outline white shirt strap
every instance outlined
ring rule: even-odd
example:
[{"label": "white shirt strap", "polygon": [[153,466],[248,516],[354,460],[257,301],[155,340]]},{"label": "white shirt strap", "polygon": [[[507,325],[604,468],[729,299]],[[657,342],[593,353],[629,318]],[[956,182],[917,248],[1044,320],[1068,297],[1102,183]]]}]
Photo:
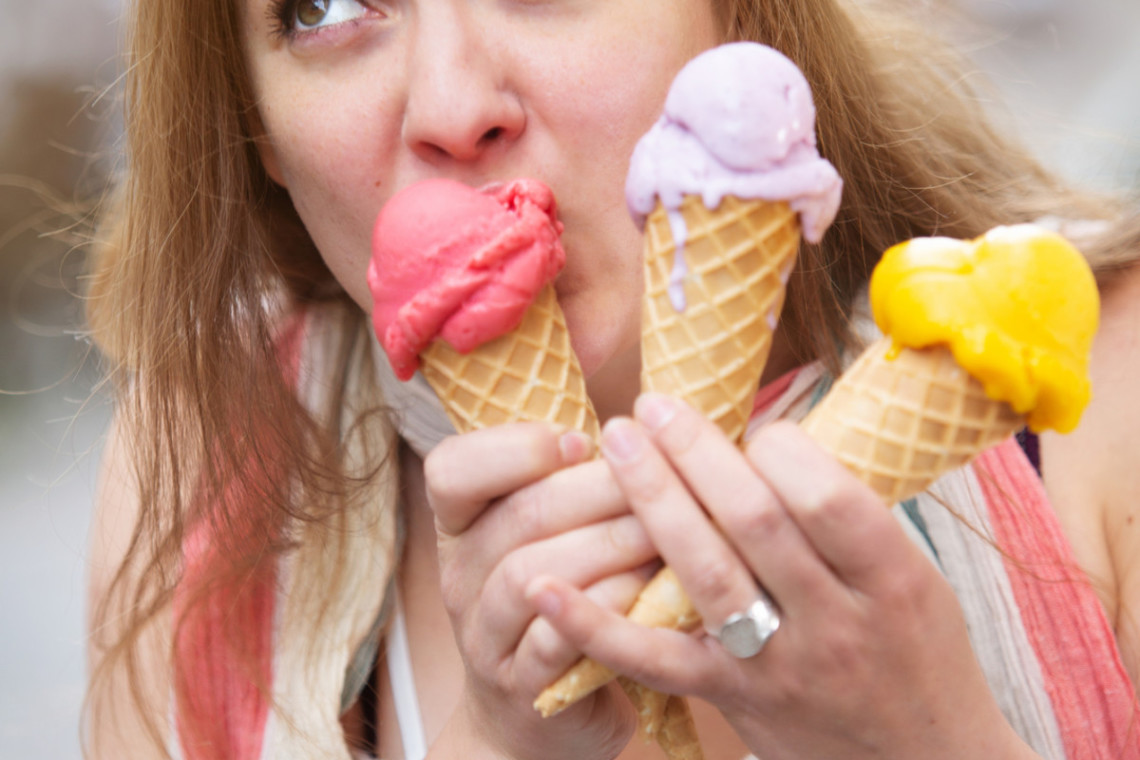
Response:
[{"label": "white shirt strap", "polygon": [[396,590],[395,608],[392,621],[386,637],[386,648],[389,679],[399,729],[404,750],[404,760],[423,760],[428,753],[413,672],[401,596]]}]

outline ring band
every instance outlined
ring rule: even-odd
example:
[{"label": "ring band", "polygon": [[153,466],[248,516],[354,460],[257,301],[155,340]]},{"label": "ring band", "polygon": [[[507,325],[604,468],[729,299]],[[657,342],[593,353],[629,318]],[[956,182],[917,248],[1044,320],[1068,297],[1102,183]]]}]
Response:
[{"label": "ring band", "polygon": [[761,589],[755,602],[743,612],[735,613],[728,618],[715,636],[724,648],[733,656],[740,659],[746,659],[757,655],[780,626],[780,616],[772,599]]}]

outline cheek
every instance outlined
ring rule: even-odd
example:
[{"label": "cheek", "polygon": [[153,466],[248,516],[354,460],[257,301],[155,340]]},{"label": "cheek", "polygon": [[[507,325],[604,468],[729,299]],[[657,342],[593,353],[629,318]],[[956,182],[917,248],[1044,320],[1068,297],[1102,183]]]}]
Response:
[{"label": "cheek", "polygon": [[373,115],[382,112],[378,104],[366,105],[359,94],[344,89],[323,91],[318,87],[305,86],[306,97],[302,97],[286,92],[266,97],[262,112],[269,140],[273,146],[285,185],[298,202],[310,196],[327,197],[329,202],[339,205],[367,190],[369,198],[383,185],[375,159],[384,153],[385,135],[383,120]]},{"label": "cheek", "polygon": [[366,127],[378,121],[365,119],[360,106],[349,106],[353,99],[311,98],[307,100],[285,99],[269,102],[282,105],[264,107],[262,116],[283,182],[302,221],[333,274],[353,299],[368,310],[371,302],[365,278],[369,258],[372,225],[387,191],[389,169],[380,159],[392,152],[384,150],[383,130],[378,126]]},{"label": "cheek", "polygon": [[[720,36],[710,11],[703,2],[695,3],[678,0],[653,0],[648,6],[635,2],[617,3],[605,29],[598,30],[583,42],[584,49],[566,57],[577,69],[564,78],[573,99],[572,107],[582,114],[589,114],[608,131],[608,137],[636,141],[659,115],[672,80],[683,65],[699,53],[719,43]],[[654,23],[645,23],[647,18],[655,19]]]},{"label": "cheek", "polygon": [[[545,118],[574,171],[563,178],[561,189],[568,191],[563,209],[567,230],[568,252],[595,257],[594,251],[609,251],[609,262],[615,281],[631,269],[638,275],[635,284],[639,286],[641,236],[628,214],[624,193],[626,173],[635,144],[660,115],[667,91],[676,73],[691,58],[719,41],[711,17],[689,19],[678,3],[653,0],[668,6],[661,14],[677,13],[675,23],[637,29],[642,20],[608,19],[604,28],[594,28],[581,38],[563,40],[564,48],[533,65],[550,67],[551,90],[560,94],[546,104]],[[637,3],[615,4],[615,8],[641,8]],[[571,262],[571,277],[580,274]]]},{"label": "cheek", "polygon": [[[676,73],[689,59],[719,42],[719,34],[709,9],[702,4],[673,0],[652,0],[651,7],[629,0],[614,3],[610,15],[578,34],[561,39],[554,51],[547,50],[525,63],[536,71],[546,71],[545,91],[558,94],[544,103],[545,120],[565,151],[569,151],[579,183],[590,183],[587,192],[603,192],[598,202],[611,209],[615,204],[624,212],[624,186],[629,158],[636,143],[660,115],[668,89]],[[660,23],[644,23],[649,18],[667,19]]]},{"label": "cheek", "polygon": [[371,192],[376,189],[369,172],[363,170],[364,162],[356,161],[356,152],[343,145],[325,143],[319,149],[305,154],[287,157],[282,163],[282,172],[297,212],[329,268],[349,294],[363,306],[369,305],[365,277],[370,251],[371,227],[381,202],[371,200]]}]

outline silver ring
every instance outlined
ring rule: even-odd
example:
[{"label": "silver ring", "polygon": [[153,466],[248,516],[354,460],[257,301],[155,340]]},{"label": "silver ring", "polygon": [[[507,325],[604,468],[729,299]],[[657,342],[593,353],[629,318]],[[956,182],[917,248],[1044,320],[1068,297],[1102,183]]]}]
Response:
[{"label": "silver ring", "polygon": [[724,623],[715,636],[723,647],[733,656],[740,659],[746,659],[757,655],[780,626],[780,617],[775,602],[760,588],[758,598],[747,610],[731,615]]}]

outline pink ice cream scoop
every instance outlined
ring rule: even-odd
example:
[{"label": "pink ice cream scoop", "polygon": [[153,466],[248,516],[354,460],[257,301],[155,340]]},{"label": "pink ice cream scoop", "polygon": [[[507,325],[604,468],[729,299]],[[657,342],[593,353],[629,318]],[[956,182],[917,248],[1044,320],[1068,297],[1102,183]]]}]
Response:
[{"label": "pink ice cream scoop", "polygon": [[554,279],[566,261],[560,241],[562,225],[556,218],[553,192],[539,181],[522,179],[481,191],[448,179],[430,179],[407,187],[387,202],[376,220],[368,279],[373,299],[373,325],[398,378],[408,381],[420,366],[419,354],[434,340],[441,339],[463,354],[516,328],[542,287]]},{"label": "pink ice cream scoop", "polygon": [[627,203],[640,225],[659,200],[667,210],[676,211],[686,195],[700,195],[706,208],[716,209],[724,196],[788,203],[800,216],[804,238],[817,243],[837,213],[843,183],[833,166],[818,155],[815,134],[815,110],[809,85],[796,65],[776,50],[756,43],[742,42],[718,46],[692,59],[676,76],[666,99],[663,116],[639,142],[632,157],[626,188]]}]

